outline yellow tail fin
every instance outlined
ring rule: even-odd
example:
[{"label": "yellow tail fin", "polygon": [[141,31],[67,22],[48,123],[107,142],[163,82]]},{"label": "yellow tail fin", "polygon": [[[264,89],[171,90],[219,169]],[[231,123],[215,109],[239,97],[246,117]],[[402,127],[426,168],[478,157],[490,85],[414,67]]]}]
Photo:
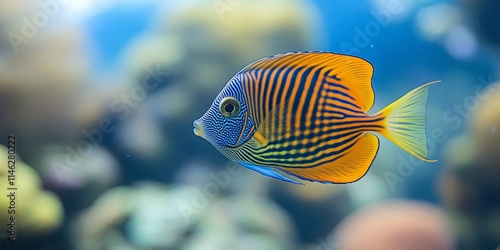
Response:
[{"label": "yellow tail fin", "polygon": [[381,134],[414,156],[422,160],[429,162],[433,162],[437,161],[428,159],[426,131],[426,105],[428,98],[429,89],[431,85],[441,81],[434,81],[423,85],[411,91],[379,112],[376,116],[380,116],[385,117],[384,122],[384,129]]}]

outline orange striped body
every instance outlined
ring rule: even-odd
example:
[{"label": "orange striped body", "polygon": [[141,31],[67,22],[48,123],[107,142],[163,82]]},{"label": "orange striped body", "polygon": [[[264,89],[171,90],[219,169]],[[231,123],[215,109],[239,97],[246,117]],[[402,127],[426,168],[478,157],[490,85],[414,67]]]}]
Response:
[{"label": "orange striped body", "polygon": [[[235,140],[226,135],[226,139],[235,143],[224,143],[219,140],[211,139],[211,134],[205,135],[223,154],[247,167],[269,176],[283,180],[275,170],[307,180],[329,183],[346,183],[358,180],[367,172],[377,152],[379,143],[378,138],[369,132],[376,132],[387,136],[388,112],[380,112],[374,115],[367,114],[374,102],[374,95],[371,82],[374,67],[366,60],[356,57],[331,53],[311,52],[313,53],[290,53],[262,59],[248,66],[235,75],[211,106],[221,105],[227,96],[236,96],[245,112],[239,119],[244,122],[236,122],[238,117],[226,120],[242,126],[234,132]],[[210,111],[202,118],[204,131],[212,128],[208,123],[219,124],[212,117],[215,111]],[[221,131],[232,136],[223,128],[215,131]]]}]

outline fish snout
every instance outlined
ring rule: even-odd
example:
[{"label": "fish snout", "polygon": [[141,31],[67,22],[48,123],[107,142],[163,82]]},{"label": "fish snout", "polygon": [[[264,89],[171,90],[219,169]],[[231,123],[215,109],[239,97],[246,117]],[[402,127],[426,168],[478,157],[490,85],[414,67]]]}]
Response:
[{"label": "fish snout", "polygon": [[193,130],[194,134],[198,136],[203,137],[203,131],[202,127],[201,122],[198,121],[200,120],[195,120],[193,123],[194,128]]}]

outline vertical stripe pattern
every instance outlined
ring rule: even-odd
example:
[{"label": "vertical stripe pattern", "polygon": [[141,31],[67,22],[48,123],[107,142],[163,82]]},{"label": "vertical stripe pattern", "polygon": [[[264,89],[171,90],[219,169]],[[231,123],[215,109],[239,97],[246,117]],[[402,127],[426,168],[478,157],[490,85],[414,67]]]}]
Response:
[{"label": "vertical stripe pattern", "polygon": [[[267,140],[267,144],[263,145],[251,140],[237,148],[222,147],[218,149],[230,158],[262,166],[297,168],[312,168],[342,158],[353,146],[365,131],[382,131],[382,117],[373,117],[365,113],[373,104],[373,91],[371,87],[371,65],[362,59],[358,58],[330,53],[296,53],[280,55],[260,60],[246,67],[235,76],[246,103],[248,115],[255,123],[257,129]],[[349,73],[351,63],[361,63],[369,64],[367,72],[362,71]],[[368,87],[360,88],[359,85],[364,83],[353,81],[357,78],[364,80],[368,79]]]}]

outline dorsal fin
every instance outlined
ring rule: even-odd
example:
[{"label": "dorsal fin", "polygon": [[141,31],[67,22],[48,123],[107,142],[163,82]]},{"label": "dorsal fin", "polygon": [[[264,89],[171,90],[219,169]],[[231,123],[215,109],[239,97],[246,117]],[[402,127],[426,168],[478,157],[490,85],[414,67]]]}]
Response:
[{"label": "dorsal fin", "polygon": [[353,56],[324,52],[301,52],[293,53],[281,54],[259,60],[249,65],[240,71],[240,73],[248,72],[253,70],[294,66],[297,67],[321,67],[325,68],[328,75],[325,80],[333,84],[337,84],[346,87],[351,94],[358,102],[363,112],[370,110],[374,103],[374,94],[371,82],[373,73],[373,66],[367,61],[361,58]]}]

